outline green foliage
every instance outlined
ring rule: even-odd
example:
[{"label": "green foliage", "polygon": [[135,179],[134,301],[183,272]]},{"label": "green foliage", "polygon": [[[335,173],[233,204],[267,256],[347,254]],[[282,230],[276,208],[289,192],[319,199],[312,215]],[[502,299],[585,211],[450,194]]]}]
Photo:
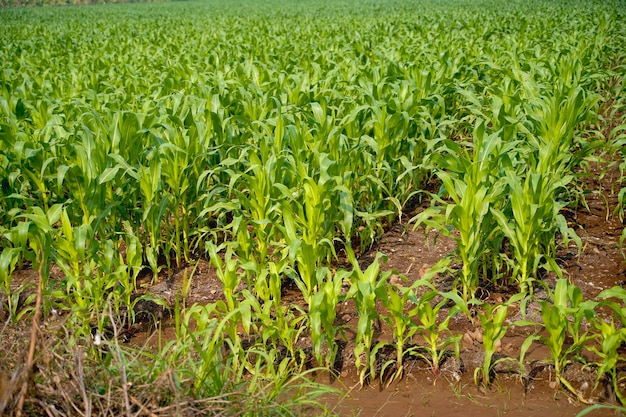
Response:
[{"label": "green foliage", "polygon": [[[101,336],[110,325],[133,323],[140,273],[150,270],[153,284],[167,272],[209,258],[223,287],[223,300],[204,306],[184,304],[185,289],[176,298],[177,342],[167,346],[163,360],[182,363],[181,376],[193,379],[193,396],[211,395],[246,374],[276,398],[308,358],[297,341],[310,334],[317,363],[332,367],[344,329],[335,323],[338,302],[354,303],[359,315],[355,338],[355,354],[361,383],[377,374],[377,355],[386,344],[376,340],[377,324],[384,323],[392,329],[396,354],[392,379],[401,378],[407,355],[420,356],[437,374],[443,357],[459,350],[459,337],[449,330],[450,319],[461,312],[471,317],[468,308],[481,284],[507,285],[510,281],[528,295],[548,271],[562,276],[556,258],[558,244],[582,243],[561,211],[581,198],[576,187],[581,164],[603,143],[587,134],[599,124],[603,87],[621,76],[614,61],[623,55],[625,25],[616,4],[577,0],[571,4],[491,2],[461,5],[457,0],[420,3],[396,0],[376,4],[361,0],[299,2],[274,0],[262,4],[245,0],[236,6],[220,1],[53,8],[1,8],[0,13],[0,176],[0,286],[13,321],[32,311],[32,297],[19,306],[25,287],[15,285],[14,272],[31,265],[42,270],[43,311],[60,308],[69,314],[73,341],[89,340],[93,326]],[[443,294],[435,290],[427,277],[410,288],[391,286],[380,255],[363,271],[357,255],[371,248],[386,228],[404,221],[426,195],[431,205],[411,221],[456,239],[459,270],[446,258],[434,270],[456,276],[456,288]],[[595,322],[595,302],[583,301],[580,290],[559,280],[551,303],[542,303],[542,318],[548,329],[542,341],[549,346],[558,376],[569,358],[579,359],[590,338],[606,341],[596,352],[610,365],[617,326]],[[506,333],[506,306],[486,307],[479,319],[485,329],[482,380],[487,385],[495,343]],[[615,126],[606,139],[623,157],[623,93],[613,85]],[[307,305],[298,308],[281,301],[285,282],[295,283]],[[623,323],[624,309],[612,301],[603,301]],[[344,252],[352,268],[336,266]],[[624,193],[621,189],[617,214],[623,215]],[[593,331],[581,331],[584,321],[594,322]],[[601,373],[613,378],[608,365],[600,363]],[[59,269],[59,277],[49,278],[52,265]],[[573,345],[563,348],[564,336],[572,337]],[[538,339],[532,336],[524,345],[524,352]]]},{"label": "green foliage", "polygon": [[474,373],[474,378],[477,383],[479,374],[484,387],[490,386],[492,369],[499,361],[493,361],[493,356],[496,351],[496,345],[506,334],[508,327],[505,322],[508,313],[508,309],[511,304],[518,302],[522,299],[524,293],[519,293],[509,299],[505,304],[493,305],[485,304],[482,310],[478,315],[480,321],[483,329],[482,340],[484,351],[483,365],[482,368],[477,368]]},{"label": "green foliage", "polygon": [[[450,321],[455,315],[464,310],[464,302],[454,292],[442,293],[435,291],[430,291],[419,297],[413,295],[409,298],[416,305],[409,314],[416,317],[419,321],[415,332],[425,340],[425,345],[420,349],[415,349],[410,353],[425,360],[431,367],[433,373],[437,378],[440,374],[440,365],[444,357],[450,354],[448,347],[452,346],[454,354],[458,359],[459,354],[461,335],[452,333],[448,327]],[[446,312],[443,322],[439,320],[439,313],[450,300],[456,304]],[[441,300],[432,306],[438,296]]]},{"label": "green foliage", "polygon": [[[557,381],[564,386],[573,394],[578,396],[581,401],[586,402],[563,376],[565,368],[572,357],[580,358],[580,354],[583,348],[592,349],[591,342],[597,335],[589,331],[581,332],[583,319],[590,323],[595,322],[597,302],[589,300],[583,302],[581,288],[569,283],[567,279],[558,279],[553,292],[549,290],[550,300],[541,300],[541,311],[542,325],[547,334],[538,336],[532,335],[528,337],[522,348],[522,360],[532,341],[541,340],[549,349]],[[519,321],[517,325],[537,325],[539,323]],[[568,336],[572,338],[572,343],[565,344],[565,340]]]},{"label": "green foliage", "polygon": [[375,354],[372,350],[376,325],[380,326],[380,319],[376,307],[376,301],[384,297],[386,284],[391,275],[391,271],[380,272],[382,254],[378,253],[372,264],[363,271],[360,266],[352,251],[348,249],[348,256],[353,268],[351,276],[351,286],[346,296],[347,299],[353,299],[359,315],[357,327],[354,351],[356,366],[361,385],[365,384],[366,378],[376,378],[376,361]]},{"label": "green foliage", "polygon": [[[382,298],[382,302],[389,314],[383,316],[383,320],[388,324],[392,331],[393,335],[393,341],[391,344],[396,350],[395,371],[389,379],[389,383],[401,378],[404,372],[404,364],[405,354],[409,354],[413,350],[409,346],[413,339],[413,336],[419,331],[414,319],[417,313],[414,309],[409,309],[409,299],[414,292],[421,286],[428,285],[427,281],[419,280],[410,287],[407,288],[390,285],[386,287],[386,293]],[[390,362],[383,365],[381,371],[381,377],[385,374],[385,370],[393,363]],[[380,342],[376,345],[377,350],[387,345],[387,343]]]},{"label": "green foliage", "polygon": [[[343,280],[349,277],[349,273],[343,270],[333,273],[325,268],[321,268],[318,278],[317,292],[312,296],[309,308],[309,323],[311,327],[311,336],[313,343],[313,348],[318,364],[332,369],[335,363],[338,347],[335,339],[339,329],[335,322],[337,307],[342,298],[341,295]],[[322,344],[325,340],[328,351],[325,354],[322,350]]]},{"label": "green foliage", "polygon": [[498,246],[485,245],[485,242],[501,242],[501,231],[496,227],[490,208],[502,198],[504,187],[495,175],[501,162],[500,152],[503,145],[500,138],[496,133],[485,138],[484,123],[479,122],[473,134],[473,141],[469,151],[450,139],[441,144],[444,151],[433,156],[434,163],[441,169],[435,172],[441,180],[446,193],[452,201],[448,204],[436,195],[434,199],[435,205],[419,214],[414,219],[416,228],[423,223],[427,225],[427,229],[434,227],[449,235],[448,224],[458,231],[458,238],[455,234],[457,250],[463,264],[460,279],[464,302],[472,299],[479,284],[479,270],[484,259],[493,255],[488,251],[499,250]]},{"label": "green foliage", "polygon": [[592,345],[591,349],[599,358],[597,365],[598,369],[596,387],[603,377],[608,377],[617,398],[622,406],[626,405],[626,399],[619,388],[620,382],[617,370],[620,364],[624,362],[624,358],[617,352],[626,340],[626,328],[623,327],[626,322],[626,307],[623,306],[626,299],[626,290],[621,287],[615,287],[602,291],[597,297],[602,305],[607,306],[615,312],[614,316],[620,321],[621,327],[616,327],[613,318],[609,323],[597,316],[593,323],[594,327],[597,332],[600,343],[599,348]]}]

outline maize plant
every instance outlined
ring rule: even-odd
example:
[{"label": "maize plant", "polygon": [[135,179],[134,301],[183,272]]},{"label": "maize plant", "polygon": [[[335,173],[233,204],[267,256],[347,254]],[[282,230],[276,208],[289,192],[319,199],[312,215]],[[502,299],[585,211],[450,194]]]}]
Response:
[{"label": "maize plant", "polygon": [[571,181],[571,177],[552,178],[538,174],[531,174],[522,181],[514,173],[510,172],[506,177],[506,181],[512,215],[512,221],[500,210],[492,207],[491,211],[513,249],[513,260],[509,261],[513,273],[513,277],[518,284],[522,293],[532,293],[534,275],[539,268],[542,261],[545,261],[547,269],[555,272],[560,275],[561,271],[554,259],[556,249],[555,238],[556,231],[560,230],[566,244],[571,236],[580,247],[580,240],[573,230],[568,226],[563,216],[559,213],[564,204],[560,204],[556,201],[557,191],[563,188]]},{"label": "maize plant", "polygon": [[482,368],[476,368],[474,375],[475,382],[478,383],[478,376],[481,376],[481,384],[486,387],[490,385],[492,374],[492,369],[499,362],[492,360],[496,351],[496,344],[500,342],[505,335],[509,327],[504,323],[508,313],[509,305],[519,301],[523,298],[524,293],[519,293],[511,297],[505,304],[492,305],[486,304],[483,306],[484,310],[478,314],[483,329],[482,340],[484,351],[483,363]]},{"label": "maize plant", "polygon": [[[409,315],[414,316],[420,321],[415,332],[422,337],[425,343],[422,348],[413,350],[411,354],[426,361],[431,368],[433,374],[436,378],[440,376],[440,366],[443,360],[450,354],[449,347],[452,346],[455,357],[459,358],[461,334],[452,334],[449,328],[449,323],[452,318],[461,311],[466,310],[464,302],[458,298],[456,294],[452,292],[440,294],[438,291],[429,291],[420,297],[412,293],[410,299],[415,305]],[[445,312],[445,317],[443,321],[439,321],[439,313],[443,311],[444,306],[447,304],[448,300],[458,301],[455,306]],[[442,296],[441,300],[435,303],[434,301],[438,296]]]},{"label": "maize plant", "polygon": [[[590,342],[598,336],[589,331],[580,333],[583,320],[594,323],[596,302],[592,301],[582,301],[581,293],[579,288],[569,283],[567,279],[558,279],[554,291],[549,291],[551,301],[545,300],[541,301],[541,315],[542,323],[519,321],[515,325],[540,326],[546,329],[547,335],[532,335],[528,337],[522,349],[522,359],[532,342],[539,339],[549,348],[557,382],[578,397],[581,401],[586,402],[572,386],[568,380],[563,377],[563,373],[572,356],[579,356],[582,349],[590,347]],[[565,340],[568,336],[572,338],[572,343],[565,345]]]},{"label": "maize plant", "polygon": [[372,264],[363,271],[359,265],[353,253],[349,250],[348,255],[353,267],[351,278],[352,284],[345,299],[353,299],[359,314],[354,352],[357,370],[359,374],[359,380],[362,386],[368,378],[376,377],[375,359],[372,355],[372,349],[374,341],[375,326],[380,323],[379,315],[376,311],[376,300],[384,297],[385,285],[391,275],[390,271],[380,273],[380,261],[383,254],[378,254]]},{"label": "maize plant", "polygon": [[[502,232],[497,227],[490,208],[499,204],[504,192],[504,184],[498,176],[499,164],[508,162],[507,154],[501,155],[502,148],[506,148],[499,136],[498,131],[486,137],[484,130],[484,123],[480,123],[474,132],[474,141],[470,151],[450,140],[443,141],[441,154],[434,155],[432,159],[439,168],[435,171],[443,186],[443,190],[451,200],[449,204],[438,195],[433,195],[433,205],[412,219],[415,224],[414,228],[424,224],[427,230],[433,228],[446,235],[453,236],[457,242],[457,251],[462,263],[462,268],[459,279],[463,298],[466,302],[473,298],[479,283],[479,275],[484,263],[492,258],[490,251],[499,251]],[[451,234],[448,224],[458,231],[458,235]]]},{"label": "maize plant", "polygon": [[[326,268],[322,268],[318,278],[317,291],[311,298],[311,303],[309,307],[309,324],[311,328],[311,336],[313,343],[313,348],[318,364],[326,366],[331,370],[334,366],[338,348],[335,338],[339,329],[335,322],[338,303],[341,301],[341,293],[343,281],[350,274],[343,270],[333,273]],[[325,342],[328,350],[325,356],[322,350],[322,343]]]}]

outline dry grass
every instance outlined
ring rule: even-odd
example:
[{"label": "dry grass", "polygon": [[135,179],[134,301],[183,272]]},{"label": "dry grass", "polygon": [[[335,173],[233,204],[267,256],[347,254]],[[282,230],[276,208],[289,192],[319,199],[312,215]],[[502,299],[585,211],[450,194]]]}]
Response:
[{"label": "dry grass", "polygon": [[[225,400],[217,399],[196,401],[181,398],[178,394],[170,373],[166,372],[150,383],[134,385],[131,381],[124,382],[128,364],[121,366],[119,361],[123,354],[117,343],[112,343],[107,347],[113,352],[101,352],[102,361],[94,360],[88,352],[94,347],[86,346],[69,346],[67,342],[69,331],[62,325],[40,329],[33,370],[28,381],[23,410],[23,415],[72,416],[154,416],[207,414],[208,409],[215,413],[224,408]],[[24,339],[29,330],[21,323],[5,323],[0,336],[0,348],[5,354],[0,367],[0,415],[14,415],[19,412],[20,387],[28,374],[24,352],[27,343]]]},{"label": "dry grass", "polygon": [[[31,373],[26,365],[31,327],[26,319],[16,323],[7,320],[0,329],[0,412],[1,416],[48,416],[53,417],[76,416],[124,416],[131,417],[150,416],[218,416],[295,415],[309,414],[316,405],[307,401],[307,383],[305,378],[301,384],[285,385],[279,398],[273,399],[265,395],[263,384],[253,389],[244,381],[226,380],[220,391],[202,399],[193,395],[194,382],[191,371],[185,371],[182,364],[154,359],[157,354],[146,347],[139,349],[120,344],[115,336],[116,328],[112,338],[97,346],[92,342],[72,346],[70,330],[63,319],[45,320],[37,328],[37,347]],[[23,383],[27,388],[23,397],[23,409],[19,405]],[[316,409],[314,414],[319,415],[324,410]]]}]

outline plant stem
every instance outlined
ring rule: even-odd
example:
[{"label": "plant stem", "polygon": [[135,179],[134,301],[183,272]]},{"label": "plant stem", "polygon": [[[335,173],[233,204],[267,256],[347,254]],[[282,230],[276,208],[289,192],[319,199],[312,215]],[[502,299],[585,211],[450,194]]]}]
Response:
[{"label": "plant stem", "polygon": [[[22,385],[15,415],[18,417],[22,416],[24,402],[34,363],[34,355],[37,343],[37,335],[39,328],[38,324],[40,317],[40,312],[42,299],[43,283],[44,260],[42,259],[39,265],[38,272],[38,282],[35,309],[32,321],[30,340],[28,353],[24,378]],[[39,252],[38,257],[45,258],[43,245],[39,245]]]}]

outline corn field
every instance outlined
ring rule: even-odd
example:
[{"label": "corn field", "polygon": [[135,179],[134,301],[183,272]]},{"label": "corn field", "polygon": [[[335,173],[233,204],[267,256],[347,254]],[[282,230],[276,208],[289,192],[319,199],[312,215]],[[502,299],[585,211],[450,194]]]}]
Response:
[{"label": "corn field", "polygon": [[[352,348],[359,383],[400,380],[410,360],[427,362],[435,378],[445,357],[459,355],[462,335],[450,329],[450,321],[461,315],[483,331],[484,364],[473,371],[475,383],[490,387],[496,346],[511,325],[529,329],[518,363],[532,345],[545,345],[560,388],[582,402],[592,402],[568,382],[564,367],[576,360],[596,370],[597,385],[611,386],[617,405],[626,406],[623,345],[626,341],[626,290],[616,285],[587,300],[564,272],[557,253],[564,247],[583,252],[582,231],[567,214],[586,205],[585,179],[594,163],[614,168],[620,175],[613,188],[619,202],[609,215],[623,219],[626,200],[626,8],[624,1],[461,1],[271,0],[267,2],[209,0],[166,3],[0,9],[0,293],[6,325],[25,323],[28,318],[63,317],[66,341],[106,368],[125,363],[124,377],[154,382],[168,371],[191,399],[220,396],[220,401],[243,402],[241,414],[291,415],[293,408],[278,406],[285,391],[297,387],[293,405],[319,406],[316,395],[326,389],[304,378],[311,366],[334,371],[342,343]],[[369,266],[359,261],[393,225],[450,237],[457,248],[415,283],[397,284],[379,254]],[[170,316],[177,334],[156,353],[136,352],[146,360],[127,363],[115,331],[136,322],[140,303],[159,304]],[[202,260],[208,260],[223,287],[217,303],[187,305],[185,291],[175,294],[175,305],[142,290],[139,280],[153,284]],[[359,318],[352,335],[337,321],[337,305],[352,302]],[[509,287],[511,299],[498,305],[479,298],[481,287]],[[0,410],[21,414],[17,388]],[[283,302],[287,285],[300,293],[302,305]],[[445,291],[435,286],[433,276],[448,276],[454,285]],[[391,343],[375,337],[380,322],[394,335]],[[23,270],[37,271],[38,283],[14,279]],[[87,394],[77,406],[95,413],[98,406]],[[126,393],[119,412],[139,411]],[[388,347],[395,352],[381,367],[377,354]],[[524,316],[513,323],[504,319],[513,306]],[[541,306],[535,321],[525,309],[534,302]],[[246,391],[241,397],[225,396],[226,387]],[[251,399],[268,403],[256,408],[244,401]],[[34,409],[51,406],[42,398]],[[57,404],[67,416],[73,408]]]}]

